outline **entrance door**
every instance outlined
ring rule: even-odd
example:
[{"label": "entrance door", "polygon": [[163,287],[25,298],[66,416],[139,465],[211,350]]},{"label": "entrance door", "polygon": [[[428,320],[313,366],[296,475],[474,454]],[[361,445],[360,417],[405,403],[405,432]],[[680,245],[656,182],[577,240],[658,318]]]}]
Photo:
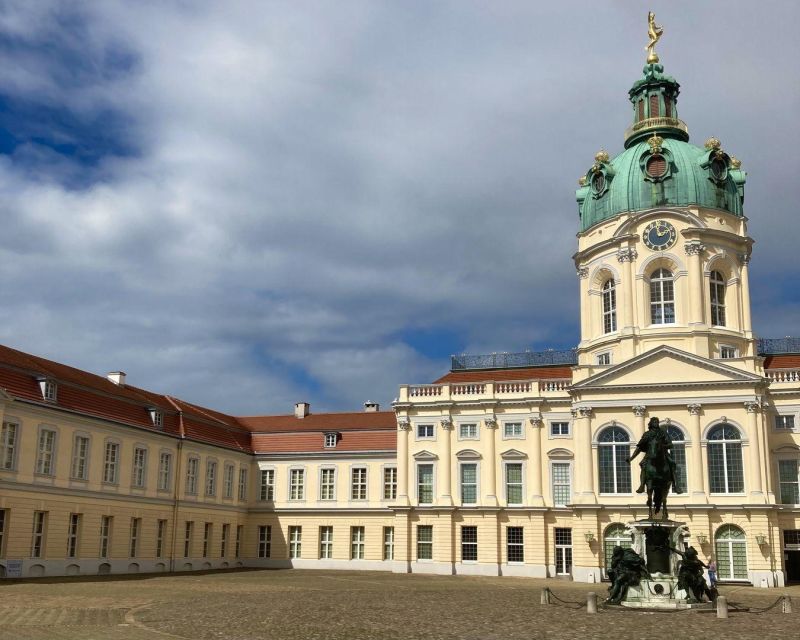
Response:
[{"label": "entrance door", "polygon": [[556,575],[571,575],[572,563],[572,531],[568,528],[555,528],[555,559]]},{"label": "entrance door", "polygon": [[800,530],[783,530],[784,546],[784,552],[785,576],[787,582],[800,582]]}]

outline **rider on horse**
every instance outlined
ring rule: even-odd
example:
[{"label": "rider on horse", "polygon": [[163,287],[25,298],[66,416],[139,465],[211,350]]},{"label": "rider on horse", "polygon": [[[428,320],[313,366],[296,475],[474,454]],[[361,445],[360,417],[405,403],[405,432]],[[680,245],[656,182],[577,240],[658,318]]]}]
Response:
[{"label": "rider on horse", "polygon": [[644,457],[640,464],[641,471],[640,478],[640,485],[636,493],[645,493],[648,476],[648,466],[653,464],[650,445],[659,445],[655,448],[664,447],[664,453],[671,477],[672,493],[683,493],[677,482],[676,465],[670,451],[674,444],[665,430],[660,428],[658,417],[652,417],[648,423],[648,428],[639,441],[633,454],[628,459],[629,463],[640,453],[644,453]]}]

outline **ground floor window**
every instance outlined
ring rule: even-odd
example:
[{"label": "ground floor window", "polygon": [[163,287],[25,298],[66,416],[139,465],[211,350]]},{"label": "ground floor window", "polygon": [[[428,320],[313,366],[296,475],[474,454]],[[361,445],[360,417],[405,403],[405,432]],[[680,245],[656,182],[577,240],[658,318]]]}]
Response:
[{"label": "ground floor window", "polygon": [[269,558],[271,554],[271,526],[267,525],[258,526],[258,558]]},{"label": "ground floor window", "polygon": [[322,559],[331,559],[333,556],[332,552],[333,548],[333,526],[322,526],[320,529],[320,553],[319,557]]},{"label": "ground floor window", "polygon": [[383,527],[383,560],[393,560],[394,556],[394,527]]},{"label": "ground floor window", "polygon": [[604,557],[605,561],[604,568],[606,573],[610,567],[613,551],[616,546],[624,548],[632,548],[632,542],[631,536],[626,530],[626,526],[620,523],[616,523],[608,526],[605,531],[604,538]]},{"label": "ground floor window", "polygon": [[358,527],[351,527],[351,559],[365,559],[365,529],[362,525]]},{"label": "ground floor window", "polygon": [[3,509],[0,509],[0,556],[4,556],[4,544],[6,524],[6,516],[7,510]]},{"label": "ground floor window", "polygon": [[719,580],[748,580],[745,533],[739,528],[733,525],[722,525],[715,534],[715,548]]},{"label": "ground floor window", "polygon": [[297,559],[301,557],[302,526],[289,526],[289,543],[290,558]]},{"label": "ground floor window", "polygon": [[507,563],[520,563],[524,562],[524,548],[523,527],[507,527]]},{"label": "ground floor window", "polygon": [[461,526],[461,549],[462,561],[477,561],[478,555],[477,526]]},{"label": "ground floor window", "polygon": [[417,525],[417,560],[432,560],[432,555],[433,539],[432,541],[433,527],[430,525]]},{"label": "ground floor window", "polygon": [[569,528],[556,528],[554,536],[555,540],[555,563],[556,575],[570,575],[572,566],[572,530]]},{"label": "ground floor window", "polygon": [[235,557],[238,558],[240,557],[241,543],[244,526],[242,525],[237,525],[236,531],[235,548]]}]

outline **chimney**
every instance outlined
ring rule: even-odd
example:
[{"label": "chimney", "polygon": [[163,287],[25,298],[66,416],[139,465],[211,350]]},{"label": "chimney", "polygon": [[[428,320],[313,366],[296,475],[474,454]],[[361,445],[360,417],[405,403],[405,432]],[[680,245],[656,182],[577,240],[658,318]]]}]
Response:
[{"label": "chimney", "polygon": [[126,373],[121,371],[111,372],[107,374],[107,377],[110,381],[119,386],[124,386],[125,384]]},{"label": "chimney", "polygon": [[377,412],[381,409],[379,403],[373,402],[368,400],[364,404],[364,412]]},{"label": "chimney", "polygon": [[295,409],[294,414],[296,418],[301,419],[308,416],[310,408],[310,404],[306,402],[299,402],[295,404]]}]

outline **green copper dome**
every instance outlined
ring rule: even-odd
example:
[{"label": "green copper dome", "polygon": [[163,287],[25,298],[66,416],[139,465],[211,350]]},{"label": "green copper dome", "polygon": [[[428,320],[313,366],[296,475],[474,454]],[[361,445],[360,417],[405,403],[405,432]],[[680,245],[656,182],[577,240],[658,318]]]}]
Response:
[{"label": "green copper dome", "polygon": [[687,126],[677,117],[677,98],[680,85],[671,77],[663,74],[663,65],[651,63],[644,66],[644,77],[635,83],[629,93],[634,113],[634,124],[625,133],[625,150],[612,160],[603,150],[597,154],[593,165],[581,179],[576,195],[582,231],[624,212],[646,210],[658,207],[695,205],[723,210],[741,217],[745,176],[738,161],[723,151],[718,140],[710,138],[703,148],[690,144]]}]

